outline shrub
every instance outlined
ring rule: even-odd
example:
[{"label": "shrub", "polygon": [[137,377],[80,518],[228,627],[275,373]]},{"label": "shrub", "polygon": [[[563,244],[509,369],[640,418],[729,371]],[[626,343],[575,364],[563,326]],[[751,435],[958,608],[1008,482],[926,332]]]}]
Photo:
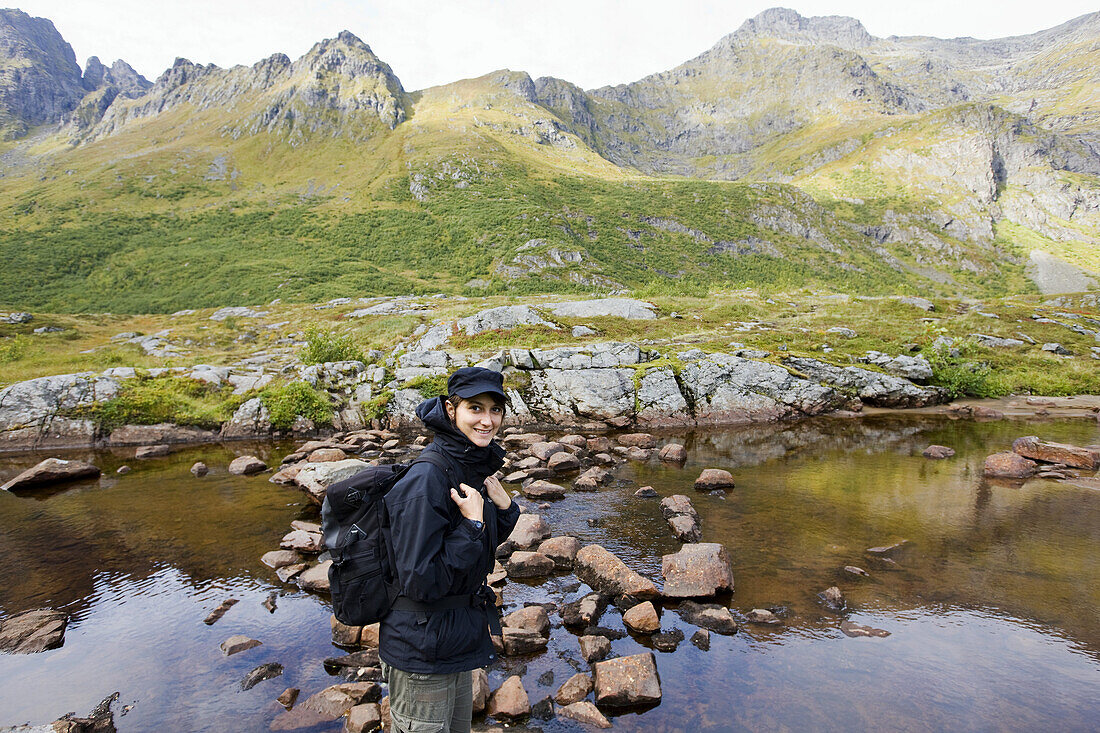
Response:
[{"label": "shrub", "polygon": [[368,421],[382,418],[385,414],[388,405],[394,396],[394,393],[390,390],[385,390],[367,402],[362,404],[360,409],[363,416]]},{"label": "shrub", "polygon": [[350,335],[341,336],[330,330],[320,328],[316,326],[309,326],[305,333],[307,345],[300,355],[302,362],[308,364],[354,360],[363,361],[364,359],[361,349],[356,345]]},{"label": "shrub", "polygon": [[414,378],[405,384],[403,388],[414,389],[418,390],[423,397],[428,398],[444,395],[447,393],[447,377],[443,375],[430,377],[428,376],[419,376]]},{"label": "shrub", "polygon": [[929,350],[928,359],[933,371],[932,384],[945,388],[953,399],[962,396],[979,397],[993,397],[995,391],[990,379],[990,366],[986,363],[966,360],[963,354],[970,346],[965,342],[958,346],[960,356],[951,356],[951,347],[944,345]]},{"label": "shrub", "polygon": [[124,382],[116,398],[75,410],[73,415],[90,419],[100,428],[106,431],[125,424],[146,425],[168,422],[179,425],[189,425],[211,429],[216,428],[231,417],[244,398],[232,393],[232,385],[215,385],[181,376],[151,377],[144,375]]},{"label": "shrub", "polygon": [[27,349],[27,339],[21,335],[16,335],[13,337],[0,340],[0,364],[12,363],[20,360],[26,355]]},{"label": "shrub", "polygon": [[318,425],[332,425],[333,408],[327,395],[315,389],[305,382],[296,381],[285,385],[267,388],[261,392],[260,398],[269,413],[272,426],[278,429],[290,429],[299,415]]}]

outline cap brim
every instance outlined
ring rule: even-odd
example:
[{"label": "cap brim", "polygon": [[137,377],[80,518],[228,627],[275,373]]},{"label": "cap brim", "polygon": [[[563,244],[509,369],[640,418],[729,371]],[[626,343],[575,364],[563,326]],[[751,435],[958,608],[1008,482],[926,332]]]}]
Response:
[{"label": "cap brim", "polygon": [[493,385],[482,385],[466,385],[456,390],[454,394],[463,399],[467,399],[478,395],[488,393],[498,396],[503,400],[508,399],[502,389]]}]

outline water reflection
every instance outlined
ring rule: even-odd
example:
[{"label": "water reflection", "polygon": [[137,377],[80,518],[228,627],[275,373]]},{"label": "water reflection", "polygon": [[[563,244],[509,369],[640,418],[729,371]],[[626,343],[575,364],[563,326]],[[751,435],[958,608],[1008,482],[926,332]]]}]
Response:
[{"label": "water reflection", "polygon": [[[855,420],[827,419],[661,437],[688,445],[686,465],[624,464],[612,485],[594,493],[572,493],[541,511],[556,532],[603,545],[646,574],[659,579],[661,556],[679,548],[660,515],[658,501],[633,498],[639,485],[653,485],[661,495],[687,493],[702,517],[704,540],[724,543],[733,563],[736,587],[727,604],[740,617],[753,608],[776,608],[786,615],[783,627],[746,626],[735,637],[713,635],[710,652],[684,642],[673,652],[656,652],[665,701],[652,710],[615,715],[619,730],[899,729],[1093,729],[1100,716],[1100,493],[1045,480],[1005,485],[981,480],[982,460],[1024,434],[1083,445],[1100,442],[1094,422],[956,422],[940,418],[882,416]],[[265,730],[279,710],[272,700],[287,686],[300,686],[306,696],[333,682],[320,663],[331,654],[326,600],[284,588],[258,561],[296,518],[314,516],[296,491],[224,471],[235,454],[260,451],[273,463],[291,446],[235,446],[185,450],[166,458],[135,462],[127,451],[93,454],[105,477],[44,492],[0,496],[0,611],[5,614],[47,605],[66,608],[74,617],[63,648],[35,656],[0,656],[0,724],[48,721],[69,710],[86,711],[116,688],[133,711],[118,720],[120,730]],[[490,672],[494,685],[521,669],[532,702],[553,691],[576,670],[577,639],[570,631],[556,626],[546,655],[504,662]],[[507,603],[571,600],[586,591],[569,574],[542,584],[508,584]],[[691,484],[705,466],[731,470],[738,487],[718,496],[694,491]],[[285,675],[241,693],[237,684],[251,668],[271,660],[286,666]],[[230,658],[222,657],[217,644],[236,632],[259,638],[264,646]],[[883,639],[849,639],[838,630],[842,619],[890,631]],[[850,606],[843,614],[826,610],[816,594],[839,584]],[[611,644],[616,655],[653,649],[650,640],[625,634]],[[892,567],[874,559],[866,549],[908,539]],[[0,457],[0,478],[5,480],[41,457]],[[201,624],[209,610],[229,596],[241,599],[217,625]],[[958,455],[946,461],[925,460],[919,453],[931,442],[952,446]],[[662,627],[695,632],[670,606],[662,612]],[[270,590],[287,589],[274,615],[261,608]],[[188,474],[191,462],[202,459],[213,469],[203,480]],[[622,631],[621,616],[612,608],[600,624]],[[544,730],[577,730],[570,722],[537,723]],[[847,564],[865,568],[871,577],[859,580],[844,570]],[[135,469],[124,476],[113,471],[125,461]]]}]

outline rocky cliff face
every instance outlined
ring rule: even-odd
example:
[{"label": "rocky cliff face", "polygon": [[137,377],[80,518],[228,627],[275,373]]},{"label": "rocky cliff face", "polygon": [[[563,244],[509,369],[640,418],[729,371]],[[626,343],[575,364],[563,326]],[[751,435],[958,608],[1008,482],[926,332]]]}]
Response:
[{"label": "rocky cliff face", "polygon": [[117,133],[133,121],[156,116],[185,105],[197,110],[228,109],[235,119],[225,129],[232,137],[264,131],[282,134],[294,143],[316,133],[331,136],[346,134],[355,138],[369,136],[380,124],[390,130],[406,118],[407,97],[403,87],[388,65],[377,58],[366,44],[346,30],[336,38],[317,43],[306,55],[294,62],[278,53],[252,66],[223,69],[213,65],[197,65],[185,59],[177,59],[173,66],[164,72],[144,95],[130,100],[119,99],[108,105],[99,121],[80,137],[85,143]]},{"label": "rocky cliff face", "polygon": [[51,21],[43,18],[34,18],[19,10],[0,9],[0,140],[20,137],[33,126],[56,121],[77,106],[84,94],[80,70],[71,47],[58,32]]}]

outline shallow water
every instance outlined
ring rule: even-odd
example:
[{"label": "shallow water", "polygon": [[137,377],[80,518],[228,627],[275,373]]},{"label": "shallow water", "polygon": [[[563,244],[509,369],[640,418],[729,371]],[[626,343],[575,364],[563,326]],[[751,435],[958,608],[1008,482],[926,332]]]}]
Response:
[{"label": "shallow water", "polygon": [[[1097,730],[1100,705],[1100,492],[1035,479],[1021,486],[981,481],[981,461],[1022,434],[1078,444],[1100,443],[1094,421],[960,423],[938,418],[880,416],[853,421],[830,419],[661,438],[687,444],[690,458],[684,468],[652,462],[622,466],[615,484],[592,494],[571,493],[542,512],[556,532],[599,543],[658,581],[661,555],[679,548],[660,516],[658,501],[632,498],[637,486],[653,485],[662,496],[687,493],[702,517],[704,540],[724,543],[732,562],[737,588],[726,601],[738,617],[755,607],[783,608],[783,627],[745,625],[735,637],[713,635],[707,653],[684,641],[673,653],[655,652],[663,690],[661,705],[612,717],[619,730]],[[0,495],[0,613],[54,605],[73,614],[63,648],[33,655],[0,655],[0,725],[48,722],[71,710],[85,715],[101,698],[118,690],[118,730],[265,730],[281,709],[273,700],[287,686],[301,687],[303,698],[339,680],[324,673],[321,660],[342,653],[330,644],[327,600],[283,585],[259,561],[297,518],[314,518],[299,492],[256,478],[230,476],[224,469],[233,456],[251,451],[277,461],[291,446],[236,445],[187,449],[166,458],[134,462],[131,452],[93,454],[105,477],[33,493]],[[558,625],[543,656],[504,660],[490,671],[492,687],[525,665],[524,684],[533,702],[551,693],[575,671],[577,637]],[[543,584],[507,584],[505,602],[572,600],[585,592],[572,575],[560,574]],[[733,472],[738,487],[718,497],[693,491],[691,483],[705,466]],[[238,683],[253,667],[273,660],[285,665],[285,674],[242,693]],[[863,550],[908,539],[895,570],[878,568]],[[238,632],[264,641],[261,646],[226,659],[217,645]],[[839,584],[852,608],[842,615],[826,611],[815,594]],[[890,631],[887,638],[847,638],[838,629],[842,619]],[[2,481],[43,457],[25,455],[0,458]],[[611,644],[620,657],[649,649],[648,639],[627,635]],[[919,453],[929,442],[952,446],[959,454],[946,461],[926,461]],[[229,597],[241,599],[212,627],[201,623],[210,610]],[[670,607],[662,612],[663,628],[695,631]],[[862,566],[873,575],[867,582],[845,578],[844,565]],[[530,722],[546,731],[580,729],[567,721]],[[196,480],[187,469],[200,458],[212,467],[210,475]],[[271,591],[284,592],[273,615],[260,606]],[[599,623],[622,630],[621,615],[611,607]],[[113,471],[124,462],[135,470],[119,477]],[[342,730],[341,721],[314,730]]]}]

